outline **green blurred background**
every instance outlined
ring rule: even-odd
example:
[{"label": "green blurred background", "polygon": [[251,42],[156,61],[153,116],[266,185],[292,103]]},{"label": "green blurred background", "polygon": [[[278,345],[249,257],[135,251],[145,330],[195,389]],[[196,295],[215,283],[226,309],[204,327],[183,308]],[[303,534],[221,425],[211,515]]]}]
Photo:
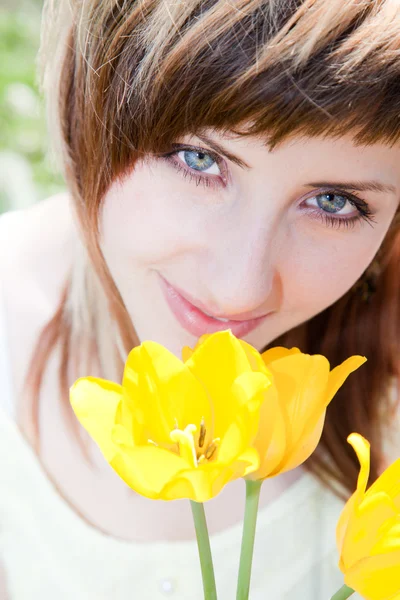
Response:
[{"label": "green blurred background", "polygon": [[49,142],[45,119],[44,101],[38,90],[36,61],[40,38],[40,24],[42,4],[41,0],[1,0],[0,11],[0,212],[16,208],[23,208],[66,188],[62,178],[51,164],[49,158]]}]

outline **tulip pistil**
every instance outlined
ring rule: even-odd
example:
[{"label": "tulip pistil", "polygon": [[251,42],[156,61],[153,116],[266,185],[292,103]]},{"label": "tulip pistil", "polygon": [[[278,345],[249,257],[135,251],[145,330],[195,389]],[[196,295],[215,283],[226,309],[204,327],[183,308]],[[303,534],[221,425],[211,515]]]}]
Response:
[{"label": "tulip pistil", "polygon": [[180,454],[185,459],[195,467],[197,467],[197,458],[193,434],[197,431],[197,427],[193,424],[190,424],[185,427],[185,430],[175,429],[170,433],[170,437],[173,442],[177,442],[179,446]]}]

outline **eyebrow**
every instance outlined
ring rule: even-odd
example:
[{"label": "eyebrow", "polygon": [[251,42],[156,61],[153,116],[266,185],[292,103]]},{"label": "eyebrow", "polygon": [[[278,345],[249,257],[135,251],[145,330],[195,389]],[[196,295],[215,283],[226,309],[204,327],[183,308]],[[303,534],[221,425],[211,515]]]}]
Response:
[{"label": "eyebrow", "polygon": [[[346,190],[351,190],[363,192],[368,191],[384,193],[392,193],[397,195],[397,190],[395,186],[374,180],[368,181],[358,181],[336,182],[311,182],[306,184],[302,187],[329,187]],[[196,134],[196,137],[211,147],[216,152],[224,156],[234,163],[243,168],[250,170],[251,168],[244,160],[233,154],[205,134]]]},{"label": "eyebrow", "polygon": [[224,156],[234,163],[243,168],[251,169],[250,165],[249,165],[242,159],[231,153],[222,146],[204,134],[196,134],[196,137],[211,147],[215,152]]},{"label": "eyebrow", "polygon": [[359,181],[337,182],[311,182],[303,185],[304,187],[308,186],[313,187],[332,187],[345,190],[352,190],[364,192],[365,191],[369,191],[387,193],[392,193],[397,194],[396,187],[389,184],[385,184],[378,181],[373,180],[371,181]]}]

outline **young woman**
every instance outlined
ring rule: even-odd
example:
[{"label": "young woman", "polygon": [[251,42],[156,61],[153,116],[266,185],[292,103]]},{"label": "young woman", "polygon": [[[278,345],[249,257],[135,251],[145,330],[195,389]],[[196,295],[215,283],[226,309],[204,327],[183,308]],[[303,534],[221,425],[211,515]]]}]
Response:
[{"label": "young woman", "polygon": [[[189,502],[154,502],[133,493],[111,469],[77,423],[69,404],[68,389],[78,376],[95,375],[121,382],[123,364],[131,348],[148,339],[162,343],[179,358],[184,345],[194,346],[200,334],[228,328],[261,351],[274,345],[297,346],[304,352],[325,354],[334,366],[352,354],[366,355],[369,363],[352,374],[330,406],[320,446],[303,467],[264,483],[252,579],[252,600],[328,599],[343,583],[335,547],[335,526],[344,502],[355,489],[359,463],[345,437],[355,430],[372,442],[372,481],[396,455],[396,408],[400,370],[400,291],[397,279],[400,260],[400,9],[397,1],[316,0],[274,2],[259,0],[142,0],[73,2],[47,5],[44,14],[45,34],[41,54],[52,132],[69,191],[23,211],[10,212],[0,218],[2,306],[0,456],[0,546],[4,582],[1,600],[84,600],[150,598],[202,599],[202,586]],[[206,506],[220,598],[234,599],[244,497],[244,484],[237,480]]]}]

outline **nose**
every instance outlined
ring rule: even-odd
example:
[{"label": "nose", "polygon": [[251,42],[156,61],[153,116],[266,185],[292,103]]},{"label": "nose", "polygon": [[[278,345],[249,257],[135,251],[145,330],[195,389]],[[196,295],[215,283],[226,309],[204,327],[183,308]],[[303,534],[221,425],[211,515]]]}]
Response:
[{"label": "nose", "polygon": [[[279,310],[283,296],[280,266],[286,253],[287,241],[284,228],[280,227],[280,214],[272,203],[265,203],[264,193],[252,189],[253,196],[243,203],[237,203],[238,208],[225,215],[225,221],[217,219],[214,223],[209,224],[206,241],[204,245],[207,249],[198,265],[197,272],[197,298],[202,301],[203,306],[193,303],[199,308],[214,317],[236,321],[256,319]],[[263,195],[259,202],[254,200],[258,193]],[[264,208],[260,215],[260,206]]]},{"label": "nose", "polygon": [[279,274],[276,269],[261,273],[253,272],[244,273],[242,277],[239,271],[234,274],[234,267],[231,272],[226,273],[214,290],[212,298],[205,299],[203,303],[195,303],[202,311],[214,317],[238,321],[256,319],[278,310],[281,302],[282,292],[282,286]]}]

